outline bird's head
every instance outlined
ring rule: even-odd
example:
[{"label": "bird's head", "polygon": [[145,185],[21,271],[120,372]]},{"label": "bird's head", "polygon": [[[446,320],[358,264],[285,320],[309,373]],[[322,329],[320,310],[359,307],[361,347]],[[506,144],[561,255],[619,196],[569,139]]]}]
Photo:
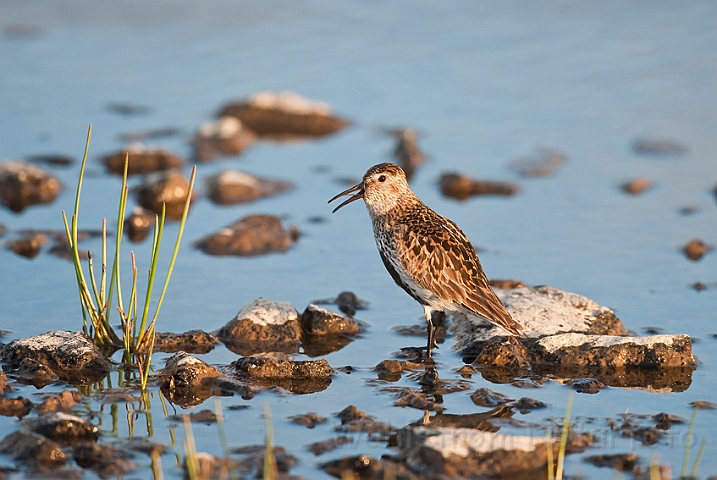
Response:
[{"label": "bird's head", "polygon": [[340,197],[351,195],[349,198],[335,208],[332,213],[337,211],[344,206],[357,200],[363,198],[371,215],[383,215],[395,208],[399,203],[414,196],[408,185],[404,171],[398,165],[391,163],[382,163],[372,167],[365,173],[362,182],[340,193],[331,199],[329,203]]}]

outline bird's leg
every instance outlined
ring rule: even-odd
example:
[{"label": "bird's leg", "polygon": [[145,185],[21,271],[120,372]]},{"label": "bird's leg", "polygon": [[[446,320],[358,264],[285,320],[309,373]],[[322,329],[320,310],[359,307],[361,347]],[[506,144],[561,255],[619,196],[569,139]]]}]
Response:
[{"label": "bird's leg", "polygon": [[427,335],[428,339],[427,343],[426,360],[428,362],[432,362],[432,351],[435,345],[435,337],[436,329],[434,329],[432,318],[432,312],[430,307],[424,305],[424,311],[426,319],[427,325]]}]

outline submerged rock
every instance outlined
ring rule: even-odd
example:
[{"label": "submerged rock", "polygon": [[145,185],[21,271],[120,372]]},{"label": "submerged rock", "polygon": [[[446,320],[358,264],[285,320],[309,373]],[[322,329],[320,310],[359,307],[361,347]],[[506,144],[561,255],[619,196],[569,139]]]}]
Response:
[{"label": "submerged rock", "polygon": [[212,350],[219,343],[219,339],[215,336],[201,330],[193,330],[180,334],[161,332],[157,332],[154,345],[155,350],[166,352],[174,352],[183,351],[188,353],[203,354],[207,353]]},{"label": "submerged rock", "polygon": [[277,217],[269,215],[252,215],[243,218],[211,235],[203,238],[195,242],[195,246],[208,254],[222,256],[228,255],[239,256],[250,256],[263,255],[274,252],[284,252],[290,248],[298,237],[298,230],[295,226],[288,230],[284,229],[281,225],[281,220]]},{"label": "submerged rock", "polygon": [[54,202],[57,196],[62,189],[62,185],[60,181],[48,172],[32,164],[23,162],[6,161],[0,163],[0,204],[4,205],[12,211],[17,213],[21,212],[28,206],[39,204],[46,204]]},{"label": "submerged rock", "polygon": [[28,399],[20,396],[18,397],[6,397],[0,398],[0,415],[10,417],[16,416],[20,419],[29,414],[33,407],[33,403]]},{"label": "submerged rock", "polygon": [[239,155],[247,148],[257,141],[256,133],[245,127],[239,119],[233,116],[223,116],[215,120],[202,124],[195,135],[193,142],[195,162],[203,163],[210,162],[221,156],[232,156]]},{"label": "submerged rock", "polygon": [[84,382],[102,379],[111,369],[111,364],[87,336],[80,332],[58,331],[52,331],[41,335],[24,339],[14,340],[5,346],[0,353],[2,360],[10,364],[10,368],[17,368],[23,360],[29,358],[47,366],[62,379]]},{"label": "submerged rock", "polygon": [[61,411],[67,413],[71,411],[72,407],[76,405],[84,398],[82,394],[76,391],[64,390],[58,394],[47,397],[41,404],[36,406],[35,409],[39,414],[43,414],[57,411]]},{"label": "submerged rock", "polygon": [[389,478],[400,480],[417,480],[422,477],[418,475],[409,467],[387,456],[377,459],[366,454],[352,457],[346,457],[321,464],[319,467],[331,475],[337,478],[349,478],[365,480],[383,480]]},{"label": "submerged rock", "polygon": [[353,292],[345,291],[338,294],[338,296],[331,298],[316,300],[312,303],[319,304],[336,304],[340,311],[352,318],[357,310],[364,310],[368,308],[369,302],[358,298]]},{"label": "submerged rock", "polygon": [[391,435],[396,433],[396,429],[388,424],[378,421],[373,417],[360,410],[353,405],[350,405],[335,415],[341,421],[341,425],[336,426],[334,430],[341,432],[363,432],[368,434],[369,440],[378,441],[386,441]]},{"label": "submerged rock", "polygon": [[286,355],[256,355],[242,358],[233,362],[230,366],[264,385],[275,385],[286,389],[293,393],[300,394],[314,393],[326,389],[331,383],[334,372],[326,360],[296,361]]},{"label": "submerged rock", "polygon": [[321,455],[330,451],[332,451],[344,444],[352,443],[352,439],[349,437],[344,435],[340,435],[323,441],[316,442],[306,445],[307,449],[317,456]]},{"label": "submerged rock", "polygon": [[301,339],[301,327],[298,311],[288,302],[280,302],[259,298],[242,308],[235,317],[226,324],[218,331],[217,336],[231,350],[242,355],[272,351],[278,351],[290,353],[298,352]]},{"label": "submerged rock", "polygon": [[185,165],[185,161],[180,157],[166,150],[160,148],[147,146],[139,144],[133,144],[118,152],[108,155],[102,157],[101,160],[106,167],[108,172],[120,175],[124,172],[125,161],[128,157],[128,175],[132,175],[174,169],[180,169]]},{"label": "submerged rock", "polygon": [[563,153],[547,148],[542,148],[537,150],[534,154],[512,161],[509,166],[510,169],[516,171],[522,176],[527,178],[540,177],[546,177],[551,175],[566,161],[566,157]]},{"label": "submerged rock", "polygon": [[247,127],[261,136],[293,137],[298,136],[318,137],[334,133],[346,127],[350,122],[332,115],[330,106],[323,102],[317,102],[309,100],[291,92],[274,92],[266,91],[253,95],[245,100],[226,105],[218,113],[217,117],[232,116],[238,118]]},{"label": "submerged rock", "polygon": [[221,205],[229,205],[252,202],[261,198],[272,196],[289,190],[293,188],[293,184],[288,181],[279,181],[253,176],[243,172],[232,170],[226,170],[208,179],[209,198],[215,203]]},{"label": "submerged rock", "polygon": [[670,155],[677,155],[687,153],[687,149],[685,146],[669,140],[640,139],[633,142],[633,149],[636,153],[645,154]]},{"label": "submerged rock", "polygon": [[315,412],[311,412],[307,414],[292,416],[288,418],[292,421],[292,423],[299,425],[305,426],[310,429],[314,429],[316,425],[325,423],[327,420],[327,418],[318,416]]},{"label": "submerged rock", "polygon": [[504,395],[486,388],[480,388],[470,395],[471,400],[478,406],[487,407],[493,407],[510,402],[512,400]]},{"label": "submerged rock", "polygon": [[441,176],[440,181],[441,191],[444,196],[463,201],[472,196],[487,195],[511,196],[520,191],[520,186],[506,182],[476,180],[461,174],[455,173],[446,173]]},{"label": "submerged rock", "polygon": [[31,259],[35,258],[39,254],[42,247],[46,245],[47,241],[47,237],[41,233],[28,233],[21,236],[21,238],[14,240],[10,240],[5,243],[6,248],[21,256]]},{"label": "submerged rock", "polygon": [[114,477],[119,477],[131,472],[138,467],[131,459],[131,455],[125,450],[110,444],[102,444],[83,442],[74,446],[72,452],[75,462],[82,468],[94,470],[101,478]]},{"label": "submerged rock", "polygon": [[619,472],[632,472],[639,462],[639,458],[633,453],[627,453],[625,454],[605,454],[585,457],[583,460],[598,467],[609,467]]},{"label": "submerged rock", "polygon": [[179,352],[167,360],[165,367],[159,372],[160,382],[160,387],[164,395],[172,402],[186,408],[186,407],[198,405],[211,396],[211,391],[214,380],[221,375],[216,368],[185,352]]},{"label": "submerged rock", "polygon": [[134,191],[137,202],[143,207],[157,214],[161,215],[163,203],[166,205],[166,218],[174,220],[178,220],[181,218],[189,189],[189,181],[180,171],[174,170],[155,172],[147,175],[139,186]]}]

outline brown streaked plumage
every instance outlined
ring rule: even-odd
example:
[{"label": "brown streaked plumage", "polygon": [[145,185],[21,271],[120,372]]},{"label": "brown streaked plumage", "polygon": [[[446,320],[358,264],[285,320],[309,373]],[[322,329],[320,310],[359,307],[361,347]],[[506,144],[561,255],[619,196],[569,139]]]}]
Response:
[{"label": "brown streaked plumage", "polygon": [[409,187],[403,170],[393,163],[383,163],[371,167],[364,176],[362,182],[338,194],[329,203],[342,196],[351,196],[332,211],[334,212],[357,199],[363,199],[373,224],[374,236],[382,261],[396,283],[423,306],[428,326],[427,358],[430,359],[435,343],[436,330],[433,326],[432,311],[455,311],[475,315],[516,335],[523,329],[508,313],[489,285],[474,248],[466,236],[454,222],[438,214],[421,202]]}]

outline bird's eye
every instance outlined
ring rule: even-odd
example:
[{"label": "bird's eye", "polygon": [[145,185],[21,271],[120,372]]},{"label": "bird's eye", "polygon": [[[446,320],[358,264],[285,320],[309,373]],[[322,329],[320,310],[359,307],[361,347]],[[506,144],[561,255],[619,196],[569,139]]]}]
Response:
[{"label": "bird's eye", "polygon": [[378,179],[379,182],[385,182],[386,178],[386,176],[385,175],[381,175]]}]

